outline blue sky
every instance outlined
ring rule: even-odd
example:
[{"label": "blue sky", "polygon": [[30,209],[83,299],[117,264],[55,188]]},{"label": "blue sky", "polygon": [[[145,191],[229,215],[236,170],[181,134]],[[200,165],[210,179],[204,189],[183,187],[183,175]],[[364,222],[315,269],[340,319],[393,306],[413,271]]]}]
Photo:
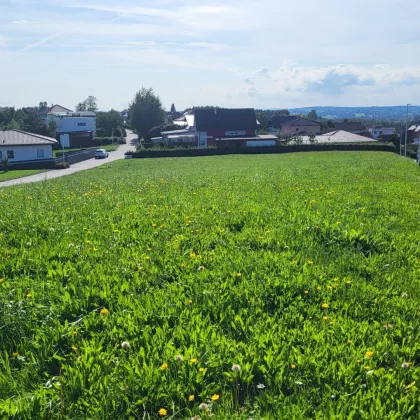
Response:
[{"label": "blue sky", "polygon": [[72,108],[90,94],[96,96],[101,109],[123,109],[141,86],[153,87],[168,109],[173,102],[180,109],[195,105],[215,105],[233,107],[286,107],[324,105],[350,106],[391,105],[420,102],[420,26],[414,17],[420,16],[420,2],[409,0],[402,5],[392,0],[355,0],[345,3],[335,0],[302,0],[298,2],[275,0],[195,0],[115,1],[103,0],[0,0],[0,105],[28,106],[44,101]]}]

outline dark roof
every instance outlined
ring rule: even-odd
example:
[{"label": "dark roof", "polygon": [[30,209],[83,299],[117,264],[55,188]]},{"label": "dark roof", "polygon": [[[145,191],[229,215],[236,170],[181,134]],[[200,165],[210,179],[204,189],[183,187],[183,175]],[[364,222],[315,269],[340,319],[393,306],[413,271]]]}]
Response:
[{"label": "dark roof", "polygon": [[334,127],[338,130],[346,131],[350,132],[355,131],[365,131],[366,127],[360,122],[345,122],[341,123],[334,123]]},{"label": "dark roof", "polygon": [[205,109],[198,109],[194,110],[195,118],[195,124],[197,131],[201,131],[220,130],[224,131],[247,130],[257,130],[257,121],[254,109],[253,108],[243,109],[210,108]]},{"label": "dark roof", "polygon": [[300,117],[295,120],[284,123],[283,124],[283,125],[300,126],[298,125],[311,126],[318,125],[320,126],[321,124],[315,121],[310,120],[305,118]]},{"label": "dark roof", "polygon": [[60,105],[56,104],[57,105],[53,105],[49,108],[43,111],[39,112],[40,115],[43,115],[51,113],[62,112],[73,112],[73,111]]},{"label": "dark roof", "polygon": [[284,124],[296,120],[300,118],[297,116],[275,116],[277,117],[273,117],[269,123],[269,126],[275,128],[279,128]]}]

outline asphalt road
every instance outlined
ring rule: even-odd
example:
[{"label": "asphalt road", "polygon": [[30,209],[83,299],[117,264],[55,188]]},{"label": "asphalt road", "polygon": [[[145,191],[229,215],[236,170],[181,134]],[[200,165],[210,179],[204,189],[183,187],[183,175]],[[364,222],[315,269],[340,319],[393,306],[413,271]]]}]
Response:
[{"label": "asphalt road", "polygon": [[132,132],[127,130],[126,144],[119,146],[117,150],[113,152],[109,152],[109,157],[105,159],[89,159],[85,161],[74,164],[69,169],[53,170],[38,174],[12,180],[3,182],[0,182],[0,188],[15,185],[38,182],[56,178],[73,174],[77,172],[97,167],[117,160],[124,159],[124,156],[127,151],[133,150],[138,139],[136,135]]}]

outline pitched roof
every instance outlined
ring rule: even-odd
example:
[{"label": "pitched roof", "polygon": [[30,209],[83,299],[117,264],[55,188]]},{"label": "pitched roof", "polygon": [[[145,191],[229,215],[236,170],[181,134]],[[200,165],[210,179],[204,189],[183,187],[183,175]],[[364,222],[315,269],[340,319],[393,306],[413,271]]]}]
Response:
[{"label": "pitched roof", "polygon": [[269,123],[269,126],[275,128],[280,128],[283,124],[299,119],[299,117],[297,116],[274,116]]},{"label": "pitched roof", "polygon": [[366,127],[360,122],[353,122],[349,121],[351,122],[335,123],[334,122],[334,126],[337,130],[350,131],[348,132],[357,131],[365,131]]},{"label": "pitched roof", "polygon": [[376,140],[360,135],[345,131],[341,130],[338,130],[315,136],[315,140],[319,143],[329,143],[327,142],[336,143],[355,143],[372,142],[376,142]]},{"label": "pitched roof", "polygon": [[296,120],[288,121],[290,122],[283,123],[283,125],[294,126],[301,126],[299,125],[306,126],[316,126],[314,125],[320,126],[321,124],[315,121],[300,117],[299,116]]},{"label": "pitched roof", "polygon": [[198,131],[220,130],[224,131],[245,130],[257,130],[257,121],[254,108],[240,109],[214,108],[207,108],[205,109],[198,109],[194,110],[195,118],[195,126]]},{"label": "pitched roof", "polygon": [[73,111],[69,109],[57,104],[58,105],[53,105],[49,108],[45,110],[40,112],[39,114],[45,115],[46,114],[62,112],[73,112]]},{"label": "pitched roof", "polygon": [[7,145],[15,145],[19,146],[30,145],[53,145],[58,143],[56,139],[49,137],[17,130],[10,130],[6,131],[0,131],[0,146]]}]

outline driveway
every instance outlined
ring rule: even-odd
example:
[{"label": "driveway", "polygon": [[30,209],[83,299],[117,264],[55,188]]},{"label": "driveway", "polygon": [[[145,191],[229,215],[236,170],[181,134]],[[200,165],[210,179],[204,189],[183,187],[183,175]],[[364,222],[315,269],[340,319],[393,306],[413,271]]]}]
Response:
[{"label": "driveway", "polygon": [[37,182],[56,178],[73,174],[77,172],[93,168],[118,160],[123,159],[126,152],[134,149],[137,141],[138,140],[137,135],[132,132],[127,130],[126,144],[119,146],[117,150],[113,152],[109,152],[109,157],[105,159],[90,159],[74,164],[69,169],[54,170],[38,174],[12,180],[3,182],[0,183],[0,188],[20,184]]}]

